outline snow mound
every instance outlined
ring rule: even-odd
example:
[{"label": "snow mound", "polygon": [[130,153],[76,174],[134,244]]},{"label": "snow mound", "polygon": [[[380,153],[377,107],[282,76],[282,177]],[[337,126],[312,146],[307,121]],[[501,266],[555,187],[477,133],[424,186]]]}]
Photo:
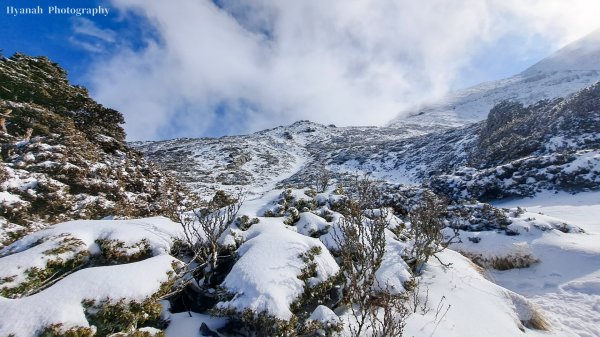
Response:
[{"label": "snow mound", "polygon": [[133,220],[87,220],[71,221],[55,225],[43,230],[31,234],[0,250],[0,293],[5,296],[18,297],[42,285],[53,273],[68,269],[81,268],[86,267],[93,257],[110,254],[104,263],[131,262],[145,257],[168,254],[175,238],[181,236],[181,226],[163,217],[150,218]]},{"label": "snow mound", "polygon": [[[290,307],[294,301],[300,297],[308,285],[312,286],[322,282],[338,273],[339,267],[327,249],[318,239],[310,238],[286,228],[282,223],[281,219],[273,218],[261,218],[260,223],[254,225],[247,231],[245,243],[239,248],[238,253],[240,257],[223,283],[224,288],[235,294],[231,300],[219,303],[218,308],[227,310],[231,309],[241,312],[249,308],[257,313],[265,312],[277,318],[286,320],[292,317]],[[308,279],[306,283],[298,277],[308,265],[299,257],[316,247],[320,253],[314,255],[314,262],[316,266],[316,277]]]},{"label": "snow mound", "polygon": [[31,296],[19,299],[7,299],[0,296],[0,316],[2,320],[0,327],[0,336],[6,336],[25,337],[34,336],[41,332],[44,328],[54,324],[62,324],[63,328],[78,327],[90,327],[86,317],[83,302],[89,300],[100,302],[108,298],[117,300],[124,299],[131,301],[141,301],[157,293],[163,283],[168,281],[174,259],[167,255],[162,255],[139,262],[123,265],[99,267],[82,270],[68,276],[51,287],[41,292]]},{"label": "snow mound", "polygon": [[[519,208],[507,210],[509,224],[506,228],[506,233],[495,230],[479,231],[466,231],[460,230],[457,242],[452,243],[450,247],[468,257],[477,264],[485,268],[490,268],[498,270],[507,270],[517,268],[526,268],[541,261],[535,253],[534,246],[551,237],[560,236],[564,233],[583,233],[582,229],[564,220],[541,214],[529,212]],[[451,235],[452,230],[448,228],[444,230],[447,236]]]},{"label": "snow mound", "polygon": [[331,226],[326,220],[319,216],[310,212],[302,212],[298,221],[295,225],[297,229],[298,233],[308,236],[312,236],[316,233],[322,232]]}]

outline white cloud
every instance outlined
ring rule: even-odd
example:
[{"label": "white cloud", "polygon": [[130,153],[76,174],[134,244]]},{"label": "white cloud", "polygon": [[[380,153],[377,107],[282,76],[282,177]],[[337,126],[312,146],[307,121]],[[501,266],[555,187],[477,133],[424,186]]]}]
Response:
[{"label": "white cloud", "polygon": [[113,30],[109,29],[104,29],[100,28],[92,21],[86,18],[82,17],[75,17],[72,22],[73,32],[76,34],[92,37],[102,40],[106,42],[115,42],[115,38],[116,34]]},{"label": "white cloud", "polygon": [[252,1],[220,0],[220,7],[206,0],[151,1],[145,0],[111,0],[114,6],[123,11],[135,11],[151,20],[161,37],[160,42],[150,42],[147,48],[136,51],[126,48],[99,63],[91,75],[95,97],[102,103],[122,111],[127,119],[126,130],[131,139],[152,139],[185,135],[196,136],[218,132],[246,132],[304,119],[341,125],[381,125],[413,105],[443,95],[463,67],[467,66],[478,48],[511,34],[550,41],[558,47],[596,28],[600,7],[596,0],[450,0],[354,0]]},{"label": "white cloud", "polygon": [[107,44],[112,44],[116,42],[116,32],[110,29],[103,29],[99,27],[92,21],[83,17],[74,17],[71,22],[73,34],[68,39],[70,43],[91,53],[102,53],[106,51]]}]

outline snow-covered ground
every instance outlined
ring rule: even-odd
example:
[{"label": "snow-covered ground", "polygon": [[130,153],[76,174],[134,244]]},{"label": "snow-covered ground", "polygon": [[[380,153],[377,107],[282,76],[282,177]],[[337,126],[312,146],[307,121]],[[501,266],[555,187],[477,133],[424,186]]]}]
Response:
[{"label": "snow-covered ground", "polygon": [[[407,336],[553,336],[599,336],[600,316],[600,216],[600,191],[572,195],[564,193],[542,194],[535,198],[505,202],[496,206],[509,207],[524,206],[528,211],[513,214],[509,228],[520,235],[506,235],[497,231],[461,232],[463,243],[451,247],[456,250],[489,258],[508,256],[529,256],[540,261],[527,268],[500,271],[491,269],[483,270],[453,250],[446,250],[428,263],[420,280],[417,305],[412,296],[409,305],[415,311],[408,319],[406,329]],[[50,287],[21,298],[0,298],[0,335],[33,336],[49,325],[61,322],[65,328],[89,325],[84,302],[107,299],[140,301],[155,295],[172,270],[174,258],[169,255],[174,239],[181,236],[181,226],[163,217],[134,220],[71,221],[31,234],[0,251],[0,276],[4,287],[15,287],[31,280],[30,270],[50,266],[50,259],[67,261],[82,254],[86,257],[102,254],[102,242],[119,241],[124,244],[116,249],[125,256],[135,256],[144,248],[147,252],[141,261],[85,268],[69,275]],[[334,212],[328,221],[317,212],[300,212],[297,223],[288,226],[283,222],[289,217],[264,217],[266,212],[286,203],[314,201],[322,205],[339,197],[325,193],[311,197],[303,190],[274,190],[244,202],[239,214],[258,218],[260,222],[245,230],[233,228],[224,240],[243,241],[238,250],[239,258],[222,285],[235,296],[231,300],[220,302],[218,308],[242,312],[247,309],[266,312],[281,319],[292,317],[290,306],[303,292],[307,284],[318,284],[335,275],[340,269],[328,250],[332,243],[330,233],[314,239],[309,234],[337,227],[334,222],[340,215]],[[402,258],[406,244],[396,239],[392,232],[387,232],[384,261],[377,278],[401,288],[410,275]],[[166,313],[162,315],[171,321],[166,336],[195,336],[202,322],[213,331],[226,324],[227,319],[192,313]],[[319,253],[314,256],[315,276],[305,282],[298,278],[306,266],[299,256],[314,249]],[[333,311],[321,306],[312,315],[316,317],[338,317],[341,322],[348,322],[348,310]],[[526,326],[537,310],[550,324],[550,331],[535,330]],[[578,231],[577,226],[585,228],[587,232]],[[478,243],[469,237],[479,237]]]},{"label": "snow-covered ground", "polygon": [[529,212],[540,213],[566,220],[586,230],[584,234],[548,232],[529,242],[532,252],[541,262],[529,268],[490,272],[489,275],[492,280],[502,286],[525,296],[542,308],[555,328],[563,330],[565,337],[569,334],[586,337],[600,336],[600,191],[575,194],[561,193],[544,193],[532,198],[503,202],[496,205],[503,207],[525,207]]},{"label": "snow-covered ground", "polygon": [[451,250],[447,250],[437,255],[446,264],[451,263],[451,267],[443,267],[439,261],[434,259],[429,263],[423,275],[420,287],[421,301],[426,294],[428,301],[428,307],[424,315],[421,309],[417,307],[417,313],[410,316],[407,323],[405,336],[471,337],[488,336],[492,337],[525,336],[566,336],[560,332],[555,331],[545,332],[523,328],[521,321],[529,320],[531,313],[527,301],[486,279],[468,259]]},{"label": "snow-covered ground", "polygon": [[541,213],[569,221],[578,225],[589,233],[600,233],[600,191],[592,191],[573,194],[565,192],[547,192],[541,193],[532,198],[520,199],[495,203],[496,206],[509,208],[518,206],[526,208],[530,212]]}]

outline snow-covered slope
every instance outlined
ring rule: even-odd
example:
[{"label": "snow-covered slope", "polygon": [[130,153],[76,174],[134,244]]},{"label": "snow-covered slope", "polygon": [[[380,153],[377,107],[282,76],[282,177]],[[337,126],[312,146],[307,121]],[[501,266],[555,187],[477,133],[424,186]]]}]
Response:
[{"label": "snow-covered slope", "polygon": [[138,142],[130,144],[144,153],[148,159],[157,163],[164,169],[174,173],[193,190],[205,197],[209,197],[218,189],[229,191],[241,188],[252,194],[260,194],[273,188],[279,183],[286,184],[308,179],[315,170],[326,165],[327,156],[343,149],[356,148],[381,144],[410,137],[412,134],[406,131],[393,128],[361,127],[344,127],[326,126],[306,121],[300,121],[288,126],[283,126],[247,135],[216,138],[181,139],[153,142]]},{"label": "snow-covered slope", "polygon": [[561,49],[552,55],[513,77],[484,83],[452,93],[438,101],[429,103],[415,109],[415,113],[407,117],[399,117],[390,122],[389,126],[401,128],[411,128],[425,134],[435,130],[464,125],[485,119],[490,109],[495,105],[504,100],[513,100],[529,105],[541,100],[567,96],[583,88],[600,81],[600,29],[585,37]]}]

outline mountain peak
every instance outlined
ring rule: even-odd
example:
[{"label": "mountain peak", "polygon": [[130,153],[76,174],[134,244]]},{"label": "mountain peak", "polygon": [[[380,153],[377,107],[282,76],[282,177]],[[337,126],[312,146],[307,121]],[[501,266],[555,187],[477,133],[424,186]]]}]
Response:
[{"label": "mountain peak", "polygon": [[525,105],[533,104],[541,100],[549,100],[560,97],[567,97],[582,89],[600,81],[600,29],[568,45],[524,71],[512,77],[484,83],[465,89],[450,93],[443,98],[420,107],[412,115],[398,117],[390,122],[388,126],[403,128],[409,127],[423,133],[427,133],[437,130],[464,125],[479,121],[484,120],[492,107],[501,102],[507,100],[519,102]]},{"label": "mountain peak", "polygon": [[600,70],[600,28],[578,40],[562,48],[550,56],[542,60],[526,70],[521,74],[526,75],[532,75],[539,72],[566,71]]}]

